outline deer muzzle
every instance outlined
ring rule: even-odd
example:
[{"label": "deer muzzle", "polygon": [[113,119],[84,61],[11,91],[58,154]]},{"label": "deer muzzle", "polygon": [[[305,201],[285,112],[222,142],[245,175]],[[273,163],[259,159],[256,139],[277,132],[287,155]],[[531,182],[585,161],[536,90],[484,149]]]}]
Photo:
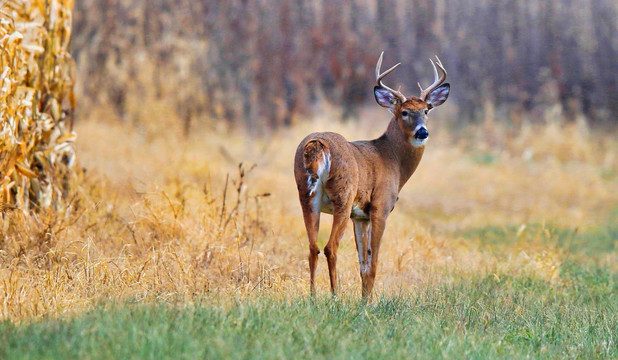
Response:
[{"label": "deer muzzle", "polygon": [[428,138],[429,136],[427,129],[423,126],[416,131],[414,135],[415,139],[422,140],[424,140]]},{"label": "deer muzzle", "polygon": [[425,122],[419,119],[413,133],[414,138],[421,141],[427,139],[429,136],[429,134],[426,127]]},{"label": "deer muzzle", "polygon": [[426,127],[424,122],[419,122],[415,128],[409,140],[411,144],[415,147],[417,147],[421,146],[425,144],[429,136],[429,134]]}]

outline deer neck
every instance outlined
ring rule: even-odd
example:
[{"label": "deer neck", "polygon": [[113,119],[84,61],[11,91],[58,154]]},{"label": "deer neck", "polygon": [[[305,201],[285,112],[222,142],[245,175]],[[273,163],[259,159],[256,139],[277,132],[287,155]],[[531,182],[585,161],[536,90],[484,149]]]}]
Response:
[{"label": "deer neck", "polygon": [[409,137],[401,128],[396,117],[393,117],[391,120],[383,137],[385,139],[384,144],[385,150],[395,164],[392,165],[398,166],[399,172],[399,191],[415,171],[421,159],[424,152],[424,146],[417,147],[413,147],[410,143]]}]

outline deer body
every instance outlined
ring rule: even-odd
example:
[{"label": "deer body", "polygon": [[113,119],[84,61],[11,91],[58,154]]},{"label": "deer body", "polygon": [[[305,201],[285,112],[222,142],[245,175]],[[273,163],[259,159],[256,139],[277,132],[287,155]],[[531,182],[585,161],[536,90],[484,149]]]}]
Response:
[{"label": "deer body", "polygon": [[[338,288],[336,271],[337,251],[348,221],[351,217],[354,224],[354,232],[359,260],[363,297],[371,294],[377,268],[379,248],[387,217],[393,209],[400,190],[415,171],[422,157],[428,135],[425,125],[426,114],[433,105],[424,99],[414,97],[408,100],[402,94],[383,85],[380,80],[398,65],[380,75],[379,70],[382,59],[381,55],[376,70],[378,85],[374,90],[379,104],[390,109],[394,115],[383,135],[375,140],[349,142],[342,136],[333,132],[314,133],[303,139],[296,150],[294,171],[310,247],[309,262],[311,281],[311,293],[315,293],[315,272],[319,252],[317,238],[321,211],[333,215],[333,225],[329,240],[324,249],[328,264],[331,289],[334,294]],[[434,107],[445,101],[448,94],[448,83],[445,96],[443,90],[440,98],[433,98]]]}]

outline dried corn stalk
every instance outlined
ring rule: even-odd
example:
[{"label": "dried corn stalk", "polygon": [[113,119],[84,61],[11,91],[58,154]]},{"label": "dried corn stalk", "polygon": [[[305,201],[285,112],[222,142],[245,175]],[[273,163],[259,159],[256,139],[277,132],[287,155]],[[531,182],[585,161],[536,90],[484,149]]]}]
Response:
[{"label": "dried corn stalk", "polygon": [[74,162],[75,155],[72,143],[77,136],[70,130],[69,119],[74,107],[74,63],[68,51],[71,32],[71,14],[74,1],[50,0],[0,0],[0,208],[1,213],[13,208],[27,212],[34,209],[59,206],[66,190],[69,172]]}]

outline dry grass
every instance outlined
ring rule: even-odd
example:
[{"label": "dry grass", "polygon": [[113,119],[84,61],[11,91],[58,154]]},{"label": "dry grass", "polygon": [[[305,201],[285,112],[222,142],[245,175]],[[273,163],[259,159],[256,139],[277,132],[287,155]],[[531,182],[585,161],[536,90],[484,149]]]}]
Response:
[{"label": "dry grass", "polygon": [[[311,130],[336,130],[350,139],[376,137],[386,128],[387,114],[371,107],[363,112],[359,123],[332,123],[328,116],[316,117],[292,129],[282,130],[262,140],[240,131],[201,130],[184,140],[177,131],[137,128],[111,122],[86,121],[76,126],[81,138],[76,142],[80,164],[85,169],[75,181],[69,205],[59,211],[42,212],[30,219],[18,212],[5,214],[0,250],[0,318],[18,320],[47,315],[61,315],[89,307],[103,299],[129,299],[136,301],[190,302],[204,296],[246,297],[261,294],[289,296],[306,295],[308,288],[307,243],[292,173],[293,153],[298,142]],[[447,282],[457,278],[498,273],[526,274],[552,282],[562,282],[558,268],[568,255],[555,242],[555,233],[541,225],[541,230],[530,230],[529,224],[551,224],[579,232],[604,224],[618,203],[618,187],[615,133],[591,133],[582,137],[577,125],[550,125],[511,130],[512,134],[500,126],[467,128],[462,131],[447,131],[443,121],[436,119],[430,125],[432,136],[418,171],[404,188],[386,229],[376,289],[381,293],[414,289],[424,284]],[[348,230],[341,245],[339,270],[343,294],[359,295],[360,284],[352,232]],[[462,231],[490,226],[520,227],[499,251],[458,235]],[[321,256],[318,268],[318,292],[328,292],[326,263]],[[599,261],[615,270],[618,263],[616,251],[601,255]],[[320,245],[328,236],[330,215],[323,215]]]}]

